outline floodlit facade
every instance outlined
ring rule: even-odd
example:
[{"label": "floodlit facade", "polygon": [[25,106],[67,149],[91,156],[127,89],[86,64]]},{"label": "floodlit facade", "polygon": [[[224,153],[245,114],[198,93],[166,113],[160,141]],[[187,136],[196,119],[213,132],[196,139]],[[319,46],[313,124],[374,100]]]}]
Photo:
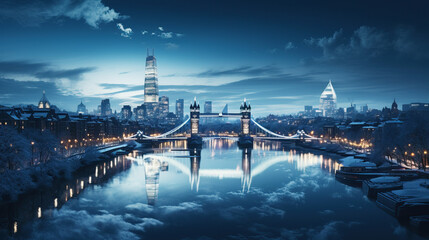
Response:
[{"label": "floodlit facade", "polygon": [[322,93],[320,97],[320,108],[323,112],[323,116],[328,117],[333,117],[336,111],[337,97],[331,81],[331,79],[328,84]]},{"label": "floodlit facade", "polygon": [[49,109],[51,107],[50,103],[45,95],[45,91],[43,91],[43,95],[38,104],[38,108],[41,109]]},{"label": "floodlit facade", "polygon": [[177,99],[176,102],[176,115],[179,120],[183,120],[184,116],[184,99]]},{"label": "floodlit facade", "polygon": [[78,105],[77,110],[77,114],[86,114],[88,113],[86,107],[81,100],[81,103]]},{"label": "floodlit facade", "polygon": [[157,66],[156,59],[152,51],[152,54],[147,56],[146,61],[145,79],[144,90],[144,102],[147,103],[158,103],[159,97],[158,81],[157,70]]},{"label": "floodlit facade", "polygon": [[103,99],[101,102],[101,116],[108,116],[112,115],[112,110],[110,106],[110,100],[108,99]]},{"label": "floodlit facade", "polygon": [[166,96],[162,96],[160,97],[159,98],[159,111],[160,117],[166,117],[168,115],[169,111],[169,98]]},{"label": "floodlit facade", "polygon": [[212,113],[212,101],[205,101],[204,108],[204,113]]}]

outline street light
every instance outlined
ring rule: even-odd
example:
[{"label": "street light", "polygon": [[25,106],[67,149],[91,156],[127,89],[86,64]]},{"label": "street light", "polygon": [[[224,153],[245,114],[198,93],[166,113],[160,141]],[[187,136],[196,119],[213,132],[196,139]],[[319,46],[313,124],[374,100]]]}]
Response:
[{"label": "street light", "polygon": [[34,141],[32,141],[31,143],[32,149],[32,153],[31,164],[33,167],[34,163]]}]

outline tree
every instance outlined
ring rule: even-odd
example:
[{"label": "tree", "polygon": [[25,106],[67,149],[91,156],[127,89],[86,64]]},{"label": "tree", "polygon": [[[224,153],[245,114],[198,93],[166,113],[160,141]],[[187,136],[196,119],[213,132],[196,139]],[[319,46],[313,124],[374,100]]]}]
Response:
[{"label": "tree", "polygon": [[34,142],[34,147],[36,151],[35,153],[40,163],[45,163],[51,160],[52,159],[56,159],[60,157],[59,154],[59,150],[61,147],[59,144],[59,140],[52,134],[48,131],[43,131],[41,132],[33,130],[28,130],[24,132],[24,135],[33,142]]},{"label": "tree", "polygon": [[0,126],[0,169],[16,170],[26,166],[31,160],[31,146],[30,141],[23,136],[19,134],[16,130],[11,127],[7,126]]}]

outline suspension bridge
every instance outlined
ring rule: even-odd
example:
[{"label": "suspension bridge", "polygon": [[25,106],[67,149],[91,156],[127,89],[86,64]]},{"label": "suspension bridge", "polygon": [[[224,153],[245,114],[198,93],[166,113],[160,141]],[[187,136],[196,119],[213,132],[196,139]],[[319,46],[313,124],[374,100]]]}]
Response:
[{"label": "suspension bridge", "polygon": [[[286,136],[271,131],[264,127],[253,118],[251,116],[251,106],[247,103],[245,98],[240,108],[240,113],[200,113],[200,107],[195,98],[194,101],[190,106],[190,117],[188,118],[182,123],[176,127],[162,134],[155,136],[147,136],[141,131],[139,131],[134,135],[128,138],[130,140],[134,140],[143,143],[158,141],[181,140],[187,140],[189,146],[196,145],[201,145],[203,141],[199,131],[200,127],[199,124],[200,118],[240,118],[241,126],[241,131],[237,139],[240,147],[252,147],[254,139],[259,140],[293,141],[311,141],[319,139],[308,134],[303,130],[298,130],[293,136]],[[250,124],[251,122],[259,129],[266,133],[266,136],[252,137],[250,134]],[[190,122],[190,137],[178,136],[174,136],[178,131],[187,126],[188,122]]]}]

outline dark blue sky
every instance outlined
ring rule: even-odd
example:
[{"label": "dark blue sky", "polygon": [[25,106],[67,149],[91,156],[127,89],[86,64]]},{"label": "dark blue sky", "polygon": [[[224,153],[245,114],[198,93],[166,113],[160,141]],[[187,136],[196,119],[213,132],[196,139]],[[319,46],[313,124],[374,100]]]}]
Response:
[{"label": "dark blue sky", "polygon": [[290,113],[302,110],[304,105],[318,105],[319,96],[330,78],[337,92],[339,106],[347,106],[352,102],[358,105],[368,104],[372,109],[390,105],[394,97],[400,104],[412,102],[429,102],[429,4],[424,1],[266,1],[150,1],[50,0],[46,1],[0,0],[0,104],[37,103],[44,88],[51,102],[62,108],[74,111],[81,98],[89,109],[94,109],[103,98],[110,98],[114,109],[119,110],[122,104],[140,105],[143,100],[144,66],[147,48],[154,48],[158,63],[160,94],[169,96],[172,104],[178,97],[190,102],[196,95],[200,102],[213,100],[214,111],[220,110],[228,102],[231,111],[238,108],[240,101],[245,97],[252,103],[254,114],[259,115],[270,113]]}]

